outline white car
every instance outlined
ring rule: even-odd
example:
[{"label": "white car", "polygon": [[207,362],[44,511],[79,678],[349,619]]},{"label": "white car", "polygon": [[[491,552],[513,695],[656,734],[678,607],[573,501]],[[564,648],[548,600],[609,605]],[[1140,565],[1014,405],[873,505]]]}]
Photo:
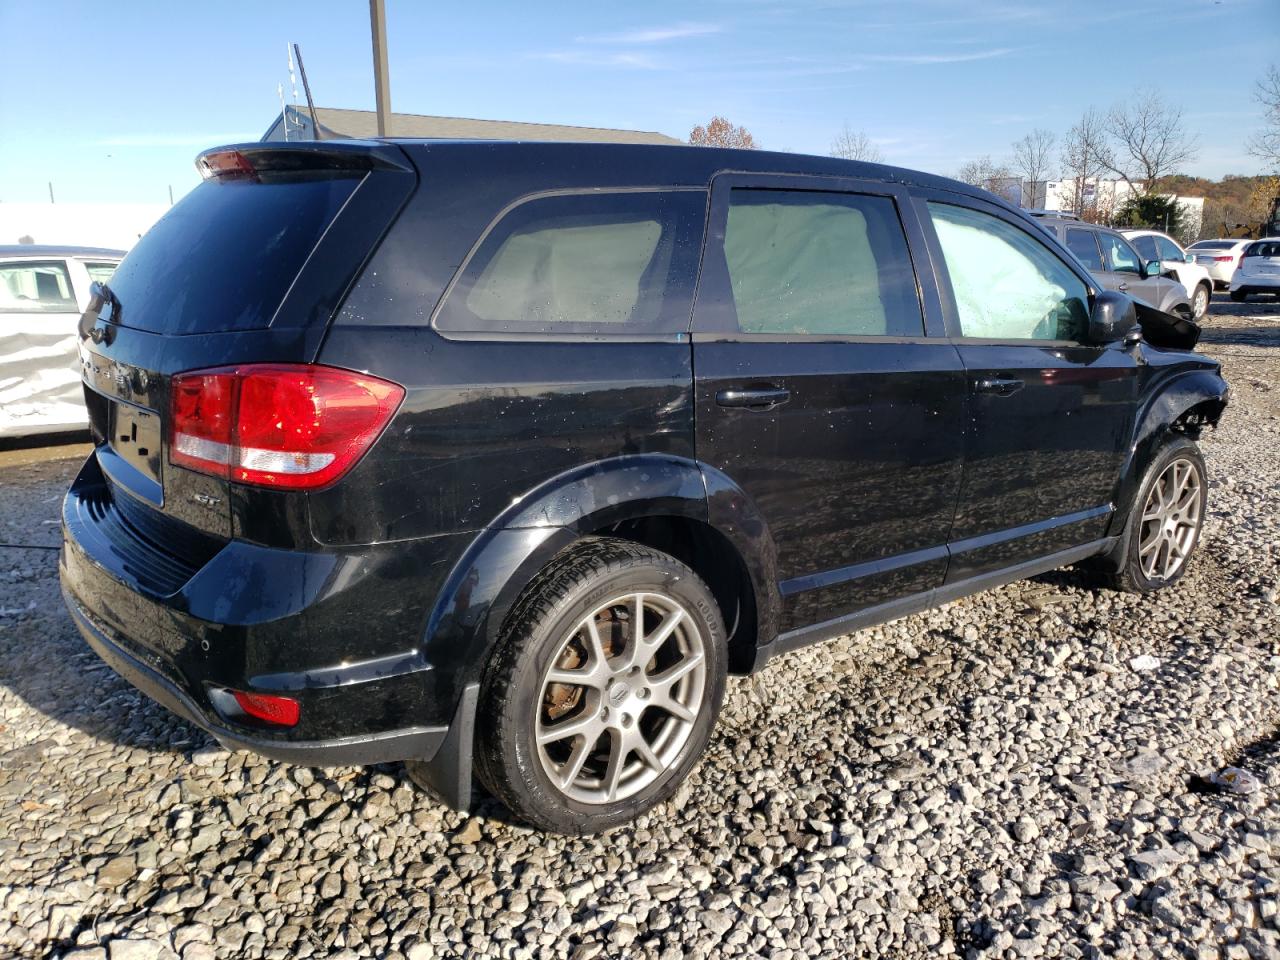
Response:
[{"label": "white car", "polygon": [[1267,293],[1280,296],[1280,237],[1254,241],[1248,244],[1241,255],[1239,265],[1230,282],[1230,299],[1236,302],[1244,301],[1251,294]]},{"label": "white car", "polygon": [[1147,261],[1160,261],[1162,271],[1167,275],[1171,273],[1184,288],[1192,308],[1192,318],[1198,320],[1207,312],[1212,295],[1214,282],[1207,268],[1196,262],[1194,256],[1189,258],[1187,253],[1179,244],[1166,234],[1158,231],[1138,229],[1120,231]]},{"label": "white car", "polygon": [[1196,263],[1207,269],[1217,289],[1227,287],[1238,265],[1241,252],[1252,241],[1247,239],[1209,239],[1198,241],[1186,249],[1194,256]]},{"label": "white car", "polygon": [[91,282],[108,280],[124,255],[122,251],[93,248],[17,245],[0,247],[0,438],[88,428],[80,370],[78,323],[89,303]]}]

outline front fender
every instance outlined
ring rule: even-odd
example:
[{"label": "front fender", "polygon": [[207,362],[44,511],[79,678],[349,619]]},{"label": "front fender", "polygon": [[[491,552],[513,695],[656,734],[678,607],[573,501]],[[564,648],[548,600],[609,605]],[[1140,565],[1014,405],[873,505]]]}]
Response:
[{"label": "front fender", "polygon": [[1126,458],[1118,482],[1114,500],[1119,508],[1113,518],[1109,535],[1119,534],[1127,520],[1127,507],[1142,479],[1142,474],[1165,436],[1188,410],[1207,402],[1211,404],[1206,422],[1215,426],[1229,399],[1230,388],[1216,367],[1207,366],[1178,373],[1161,382],[1140,407],[1136,416]]}]

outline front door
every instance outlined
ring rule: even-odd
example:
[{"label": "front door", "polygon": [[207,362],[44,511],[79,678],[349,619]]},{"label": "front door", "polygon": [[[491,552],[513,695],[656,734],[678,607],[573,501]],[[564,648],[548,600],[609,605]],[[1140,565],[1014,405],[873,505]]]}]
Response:
[{"label": "front door", "polygon": [[1006,212],[973,199],[934,193],[926,204],[933,231],[947,321],[969,378],[970,414],[962,491],[951,538],[949,585],[1085,545],[1104,536],[1114,509],[1112,500],[1136,409],[1137,365],[1131,350],[1122,344],[1094,345],[1086,341],[1091,294],[1086,277]]},{"label": "front door", "polygon": [[1144,272],[1145,262],[1141,255],[1120,235],[1104,231],[1097,231],[1097,238],[1101,248],[1106,269],[1100,277],[1108,289],[1124,292],[1136,300],[1158,309],[1180,293],[1185,300],[1185,292],[1179,283],[1164,276],[1147,277]]},{"label": "front door", "polygon": [[[769,530],[775,549],[784,633],[940,585],[946,570],[946,543],[960,482],[964,429],[964,378],[957,350],[942,337],[940,306],[930,284],[923,305],[909,246],[924,250],[918,223],[902,192],[890,186],[839,179],[732,174],[717,177],[693,326],[697,456],[706,469],[719,472],[745,493]],[[926,337],[926,318],[939,336]]]}]

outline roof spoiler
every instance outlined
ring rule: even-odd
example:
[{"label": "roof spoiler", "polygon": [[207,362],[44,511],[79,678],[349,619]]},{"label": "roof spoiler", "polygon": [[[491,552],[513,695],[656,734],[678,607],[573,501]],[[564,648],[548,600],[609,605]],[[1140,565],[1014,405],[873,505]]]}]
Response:
[{"label": "roof spoiler", "polygon": [[410,172],[414,169],[399,148],[391,144],[350,140],[343,141],[259,142],[222,146],[203,151],[195,159],[196,168],[204,179],[260,179],[264,175],[285,175],[297,173],[359,174],[378,169]]}]

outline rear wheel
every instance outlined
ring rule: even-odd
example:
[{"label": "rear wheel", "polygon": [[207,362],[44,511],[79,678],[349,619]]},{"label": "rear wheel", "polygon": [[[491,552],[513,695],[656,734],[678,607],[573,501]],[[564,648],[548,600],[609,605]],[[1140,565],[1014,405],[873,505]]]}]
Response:
[{"label": "rear wheel", "polygon": [[1192,311],[1193,319],[1198,320],[1204,316],[1207,311],[1211,298],[1211,291],[1208,283],[1202,283],[1197,286],[1192,301]]},{"label": "rear wheel", "polygon": [[1131,506],[1123,542],[1117,556],[1118,566],[1110,575],[1114,587],[1132,592],[1147,592],[1172,585],[1183,576],[1200,537],[1207,501],[1207,481],[1203,459],[1195,443],[1178,434],[1163,446],[1146,471]]},{"label": "rear wheel", "polygon": [[625,540],[591,539],[565,553],[541,573],[514,609],[482,685],[477,738],[477,772],[489,790],[521,818],[542,829],[567,834],[592,833],[618,825],[657,805],[674,791],[703,753],[723,698],[727,657],[723,623],[713,595],[692,570],[669,556]]}]

